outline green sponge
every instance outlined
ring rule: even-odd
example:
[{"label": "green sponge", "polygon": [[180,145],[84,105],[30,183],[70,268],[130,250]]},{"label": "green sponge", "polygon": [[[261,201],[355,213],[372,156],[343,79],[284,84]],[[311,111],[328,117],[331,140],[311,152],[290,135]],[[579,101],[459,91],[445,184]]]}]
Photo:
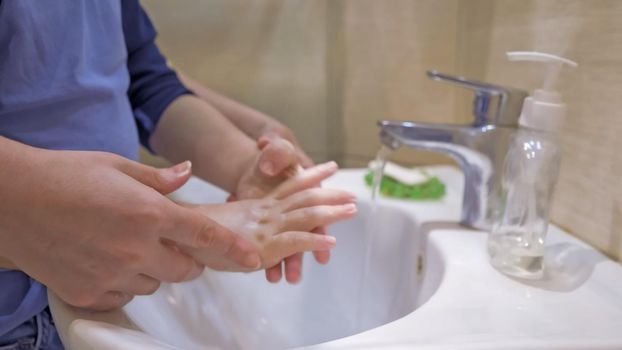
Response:
[{"label": "green sponge", "polygon": [[[431,176],[426,182],[414,185],[406,185],[389,176],[384,175],[381,181],[380,192],[383,196],[397,198],[415,200],[438,200],[444,197],[446,189],[444,184],[437,176]],[[370,170],[365,176],[365,182],[370,187],[372,186],[373,182],[374,173]]]}]

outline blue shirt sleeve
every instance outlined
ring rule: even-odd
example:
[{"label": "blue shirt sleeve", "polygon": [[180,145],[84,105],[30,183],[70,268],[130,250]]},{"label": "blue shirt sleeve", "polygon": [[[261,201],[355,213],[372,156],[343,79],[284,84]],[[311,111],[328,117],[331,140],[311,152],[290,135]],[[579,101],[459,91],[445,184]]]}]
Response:
[{"label": "blue shirt sleeve", "polygon": [[172,101],[181,95],[193,93],[181,83],[176,74],[168,65],[165,58],[160,51],[155,43],[156,31],[147,14],[137,0],[121,0],[122,6],[122,24],[128,56],[127,65],[130,76],[130,84],[128,92],[128,97],[132,106],[138,129],[141,144],[153,152],[149,144],[149,139],[164,111]]}]

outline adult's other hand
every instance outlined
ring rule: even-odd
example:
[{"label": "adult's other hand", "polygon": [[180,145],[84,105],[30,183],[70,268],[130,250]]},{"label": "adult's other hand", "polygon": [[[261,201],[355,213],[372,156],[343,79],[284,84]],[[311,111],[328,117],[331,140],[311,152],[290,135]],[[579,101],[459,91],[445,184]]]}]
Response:
[{"label": "adult's other hand", "polygon": [[166,169],[156,169],[112,154],[97,152],[57,151],[39,150],[0,137],[3,162],[0,177],[3,199],[0,203],[0,255],[9,259],[20,269],[46,285],[65,301],[76,306],[100,310],[117,308],[130,301],[133,296],[153,293],[162,281],[175,282],[193,279],[201,273],[203,267],[176,247],[183,246],[208,249],[228,260],[247,268],[256,268],[261,263],[254,247],[243,239],[206,217],[174,203],[163,195],[181,186],[190,177],[190,162],[185,162]]}]

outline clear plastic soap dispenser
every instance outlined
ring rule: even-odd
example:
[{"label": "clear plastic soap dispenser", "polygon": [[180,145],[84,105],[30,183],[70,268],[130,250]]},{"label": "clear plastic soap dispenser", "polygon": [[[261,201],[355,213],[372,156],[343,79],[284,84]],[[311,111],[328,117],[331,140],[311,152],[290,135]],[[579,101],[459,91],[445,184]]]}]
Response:
[{"label": "clear plastic soap dispenser", "polygon": [[496,217],[487,243],[492,265],[501,272],[520,278],[537,279],[542,278],[544,267],[544,242],[548,226],[550,210],[561,159],[557,133],[562,124],[566,109],[559,93],[555,91],[555,84],[563,65],[576,68],[577,63],[554,55],[536,52],[507,52],[509,61],[528,61],[544,63],[547,68],[543,86],[525,99],[519,122],[520,126],[505,158],[501,183],[501,207]]}]

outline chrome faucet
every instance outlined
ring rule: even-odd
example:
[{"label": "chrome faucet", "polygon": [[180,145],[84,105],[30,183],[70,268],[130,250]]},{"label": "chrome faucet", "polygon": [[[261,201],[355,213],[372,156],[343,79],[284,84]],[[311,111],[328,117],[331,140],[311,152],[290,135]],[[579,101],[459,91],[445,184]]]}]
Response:
[{"label": "chrome faucet", "polygon": [[403,145],[419,149],[447,154],[453,158],[462,168],[465,180],[461,224],[477,229],[488,230],[499,208],[499,186],[503,163],[513,134],[516,130],[523,102],[528,93],[521,90],[484,83],[444,74],[434,71],[427,71],[428,76],[434,80],[446,82],[473,90],[475,94],[473,105],[473,114],[475,118],[472,124],[466,125],[435,124],[404,121],[379,121],[381,142],[392,149],[397,149]]}]

